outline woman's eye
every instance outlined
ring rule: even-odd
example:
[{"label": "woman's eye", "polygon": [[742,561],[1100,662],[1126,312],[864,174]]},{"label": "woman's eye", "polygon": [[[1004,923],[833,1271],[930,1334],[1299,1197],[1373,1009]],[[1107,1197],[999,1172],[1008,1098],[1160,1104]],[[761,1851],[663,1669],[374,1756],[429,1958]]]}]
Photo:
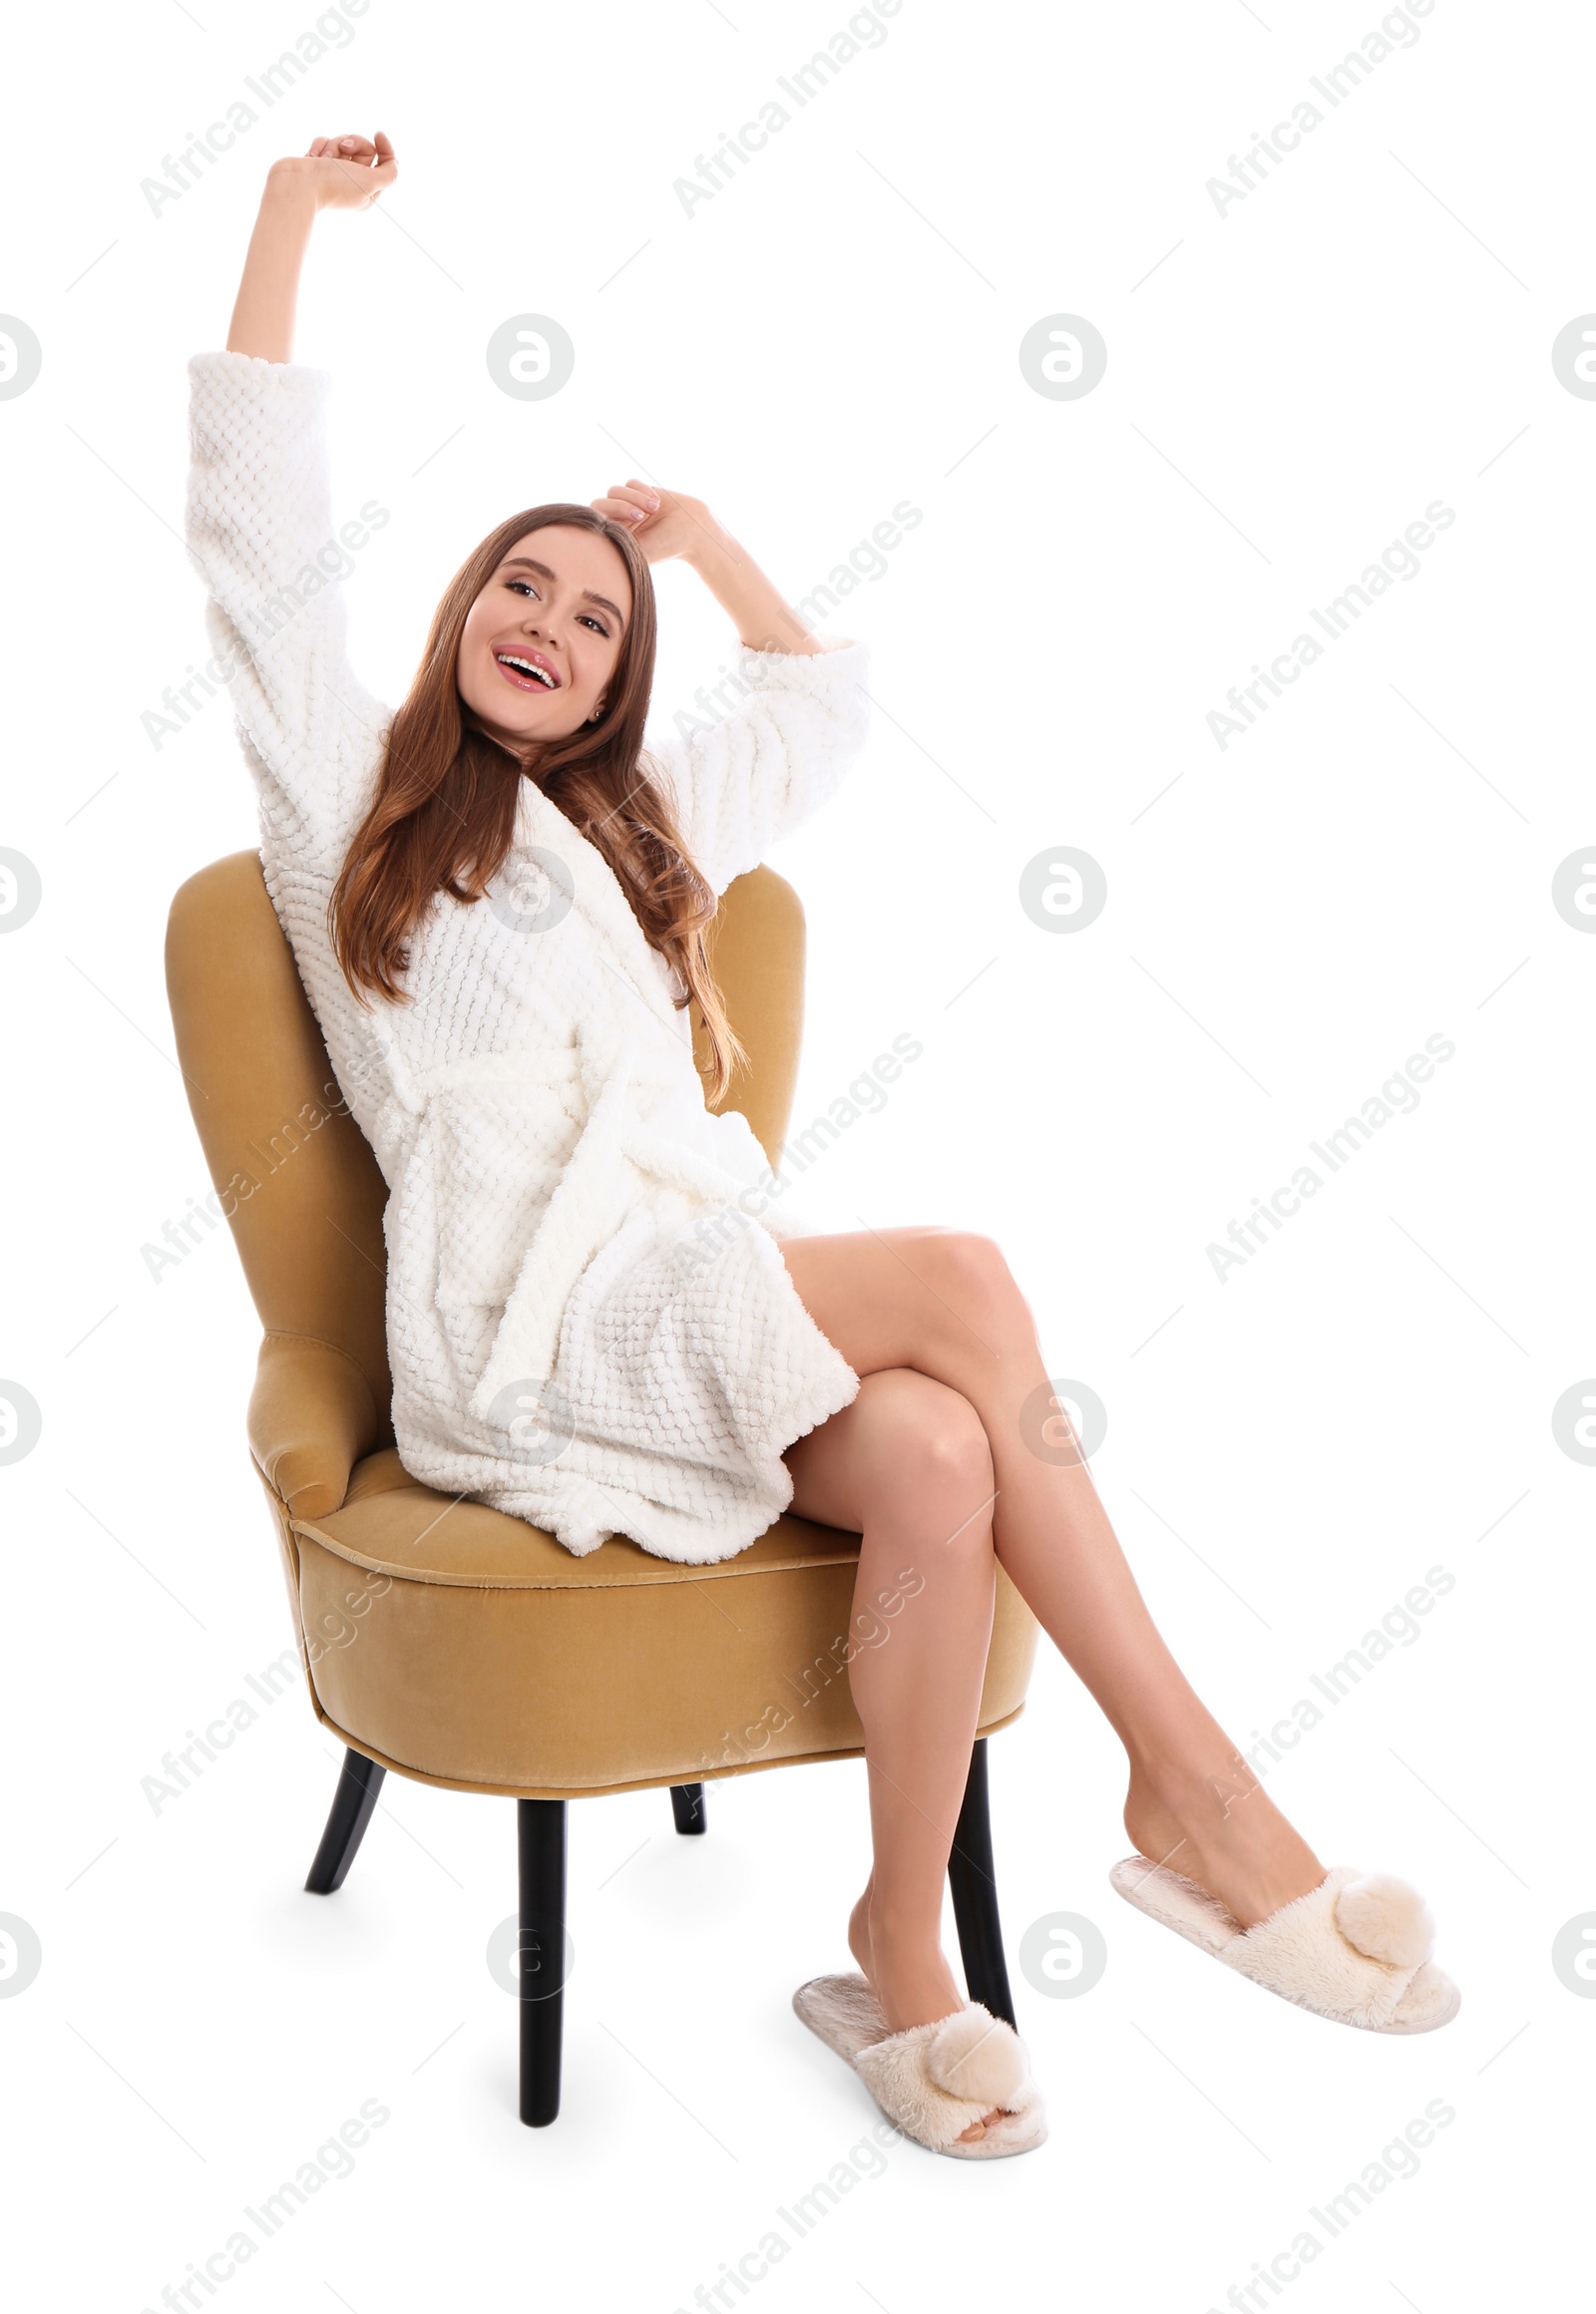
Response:
[{"label": "woman's eye", "polygon": [[[523,592],[537,598],[536,588],[531,581],[517,579],[504,582],[509,590]],[[584,619],[594,630],[606,639],[609,637],[609,629],[602,619],[591,614],[583,614]]]}]

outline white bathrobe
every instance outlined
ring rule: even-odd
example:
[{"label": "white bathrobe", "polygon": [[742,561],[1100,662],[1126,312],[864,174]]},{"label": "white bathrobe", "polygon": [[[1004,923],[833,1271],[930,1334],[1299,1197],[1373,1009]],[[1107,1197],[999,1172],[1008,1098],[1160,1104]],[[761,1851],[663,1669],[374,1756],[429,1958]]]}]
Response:
[{"label": "white bathrobe", "polygon": [[[188,538],[210,593],[209,633],[227,661],[245,756],[258,789],[263,873],[341,1086],[386,1178],[387,1324],[397,1448],[406,1471],[441,1492],[472,1495],[548,1530],[579,1555],[618,1533],[671,1560],[709,1564],[746,1548],[792,1499],[782,1449],[852,1400],[860,1379],[802,1306],[776,1243],[813,1225],[765,1210],[771,1174],[744,1117],[709,1115],[664,961],[647,943],[609,866],[531,779],[522,779],[513,851],[478,904],[436,895],[411,940],[410,1003],[358,1005],[332,954],[324,918],[333,883],[374,788],[388,712],[359,685],[345,662],[345,615],[324,443],[327,374],[224,352],[194,359]],[[855,641],[811,655],[742,651],[734,665],[750,696],[721,724],[661,748],[691,855],[717,894],[833,793],[867,729],[866,649]]]}]

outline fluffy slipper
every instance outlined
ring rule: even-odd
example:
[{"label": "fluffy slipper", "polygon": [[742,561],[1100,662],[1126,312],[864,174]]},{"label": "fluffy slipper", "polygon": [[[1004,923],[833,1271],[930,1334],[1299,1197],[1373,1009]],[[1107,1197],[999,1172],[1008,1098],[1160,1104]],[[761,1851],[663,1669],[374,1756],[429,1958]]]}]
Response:
[{"label": "fluffy slipper", "polygon": [[[936,2152],[971,2159],[998,2157],[1028,2150],[1042,2142],[1047,2134],[1043,2102],[1030,2076],[1026,2052],[1011,2027],[975,2002],[941,2020],[890,2034],[874,1993],[862,1974],[823,1976],[803,1985],[793,1997],[793,2009],[810,2030],[857,2072],[888,2119],[918,2142]],[[996,2107],[1004,2108],[1002,2117],[972,2142],[956,2142],[962,2132]]]},{"label": "fluffy slipper", "polygon": [[1109,1876],[1118,1893],[1139,1909],[1270,1991],[1331,2020],[1373,2031],[1406,2034],[1430,2031],[1450,2021],[1460,2006],[1460,1991],[1430,1960],[1435,1925],[1420,1895],[1397,1878],[1334,1866],[1318,1887],[1244,1931],[1220,1900],[1179,1874],[1136,1855],[1115,1866]]}]

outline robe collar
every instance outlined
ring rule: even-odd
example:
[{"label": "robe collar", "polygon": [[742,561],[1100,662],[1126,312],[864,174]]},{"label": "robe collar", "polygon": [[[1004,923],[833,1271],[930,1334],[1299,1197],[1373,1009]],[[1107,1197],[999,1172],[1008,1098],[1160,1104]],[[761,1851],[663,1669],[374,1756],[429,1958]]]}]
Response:
[{"label": "robe collar", "polygon": [[[628,1021],[644,1028],[644,1047],[656,1050],[661,1030],[670,1040],[669,1050],[680,1051],[679,1018],[652,951],[614,874],[602,856],[531,777],[523,772],[515,816],[513,846],[518,852],[543,851],[554,855],[570,875],[575,887],[575,905],[599,946],[604,962],[599,970],[607,982],[617,973],[627,986],[613,992]],[[638,999],[655,1025],[649,1030],[642,1021]]]}]

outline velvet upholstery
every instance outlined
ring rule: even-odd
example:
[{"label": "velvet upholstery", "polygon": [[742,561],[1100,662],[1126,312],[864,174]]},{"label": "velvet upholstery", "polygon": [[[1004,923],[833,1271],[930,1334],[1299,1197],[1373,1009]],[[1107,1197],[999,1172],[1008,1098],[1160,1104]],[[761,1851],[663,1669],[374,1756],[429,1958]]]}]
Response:
[{"label": "velvet upholstery", "polygon": [[[302,1663],[316,1716],[347,1745],[411,1777],[452,1787],[549,1799],[685,1781],[863,1749],[845,1675],[858,1537],[786,1514],[739,1556],[706,1567],[667,1561],[618,1536],[580,1559],[539,1529],[470,1499],[453,1500],[410,1479],[394,1451],[384,1322],[386,1188],[374,1155],[346,1107],[252,851],[200,870],[174,897],[166,946],[169,994],[191,1108],[263,1330],[247,1438],[275,1520]],[[774,1160],[790,1119],[802,1028],[804,922],[793,888],[762,866],[727,888],[710,938],[714,969],[750,1060],[726,1093]],[[1001,1571],[980,1725],[989,1734],[1021,1710],[1037,1638],[1035,1622]],[[893,1615],[914,1613],[910,1597],[854,1633],[854,1644],[889,1644]]]}]

